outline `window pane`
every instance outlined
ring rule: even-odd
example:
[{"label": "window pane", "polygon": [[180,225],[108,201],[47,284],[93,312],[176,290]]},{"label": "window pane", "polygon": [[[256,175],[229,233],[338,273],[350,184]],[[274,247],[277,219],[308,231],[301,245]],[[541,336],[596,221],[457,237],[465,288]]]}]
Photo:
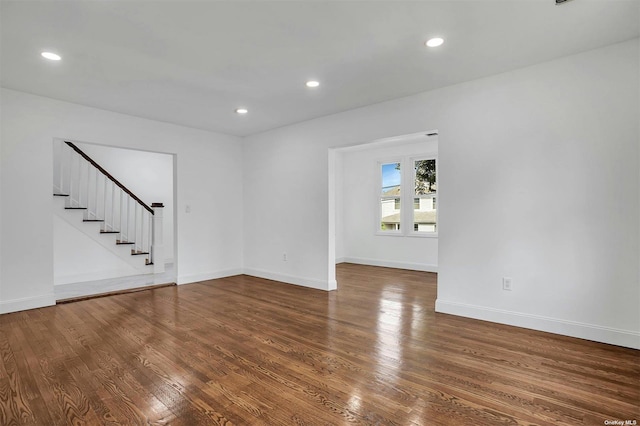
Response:
[{"label": "window pane", "polygon": [[[437,227],[436,220],[437,217],[435,209],[418,209],[414,211],[414,231],[423,232],[436,232]],[[428,201],[430,205],[431,199],[422,199],[422,201]]]},{"label": "window pane", "polygon": [[401,203],[400,198],[381,198],[380,204],[381,220],[380,229],[383,231],[392,231],[400,229],[400,211]]},{"label": "window pane", "polygon": [[437,188],[436,175],[436,159],[429,159],[427,160],[418,160],[414,162],[415,178],[414,186],[416,195],[422,195],[435,193]]},{"label": "window pane", "polygon": [[381,183],[382,181],[381,195],[386,196],[400,196],[401,176],[400,163],[388,163],[381,165]]}]

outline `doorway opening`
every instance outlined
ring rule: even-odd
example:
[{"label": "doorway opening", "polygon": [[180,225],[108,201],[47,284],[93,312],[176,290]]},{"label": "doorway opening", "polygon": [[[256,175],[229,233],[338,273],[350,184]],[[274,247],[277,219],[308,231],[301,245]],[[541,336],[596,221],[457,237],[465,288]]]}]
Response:
[{"label": "doorway opening", "polygon": [[356,145],[329,149],[329,239],[328,272],[330,290],[337,288],[335,265],[343,262],[432,272],[437,272],[438,250],[437,217],[437,177],[438,134],[437,129],[382,139]]},{"label": "doorway opening", "polygon": [[177,269],[176,166],[176,154],[147,151],[75,141],[58,140],[54,141],[53,209],[54,261],[54,292],[56,300],[68,299],[175,282]]}]

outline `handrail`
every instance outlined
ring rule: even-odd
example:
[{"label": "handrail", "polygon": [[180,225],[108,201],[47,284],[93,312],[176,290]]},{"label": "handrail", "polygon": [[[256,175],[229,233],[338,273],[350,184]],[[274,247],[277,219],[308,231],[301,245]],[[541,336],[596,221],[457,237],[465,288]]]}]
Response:
[{"label": "handrail", "polygon": [[68,141],[64,142],[91,164],[114,183],[135,200],[143,207],[153,215],[154,213],[153,209],[146,204],[115,178],[97,163],[74,144]]}]

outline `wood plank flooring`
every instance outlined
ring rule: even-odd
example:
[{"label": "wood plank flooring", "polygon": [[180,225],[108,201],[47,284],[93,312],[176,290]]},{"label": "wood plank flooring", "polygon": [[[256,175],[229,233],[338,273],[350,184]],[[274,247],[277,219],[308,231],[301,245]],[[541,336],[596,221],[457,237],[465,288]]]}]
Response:
[{"label": "wood plank flooring", "polygon": [[346,264],[338,265],[339,291],[328,293],[240,275],[196,284],[111,296],[0,316],[0,425],[302,425],[544,425],[604,425],[606,420],[640,420],[640,351],[435,313],[436,274]]}]

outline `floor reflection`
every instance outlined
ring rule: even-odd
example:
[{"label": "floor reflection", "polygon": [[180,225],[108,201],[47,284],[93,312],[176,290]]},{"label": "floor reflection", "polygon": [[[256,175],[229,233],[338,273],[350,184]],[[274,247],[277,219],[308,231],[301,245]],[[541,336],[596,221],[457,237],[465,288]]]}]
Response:
[{"label": "floor reflection", "polygon": [[380,297],[377,318],[376,334],[377,338],[376,345],[377,364],[376,371],[381,374],[397,376],[403,363],[402,361],[403,318],[405,309],[402,301],[403,295],[395,291],[384,289]]}]

